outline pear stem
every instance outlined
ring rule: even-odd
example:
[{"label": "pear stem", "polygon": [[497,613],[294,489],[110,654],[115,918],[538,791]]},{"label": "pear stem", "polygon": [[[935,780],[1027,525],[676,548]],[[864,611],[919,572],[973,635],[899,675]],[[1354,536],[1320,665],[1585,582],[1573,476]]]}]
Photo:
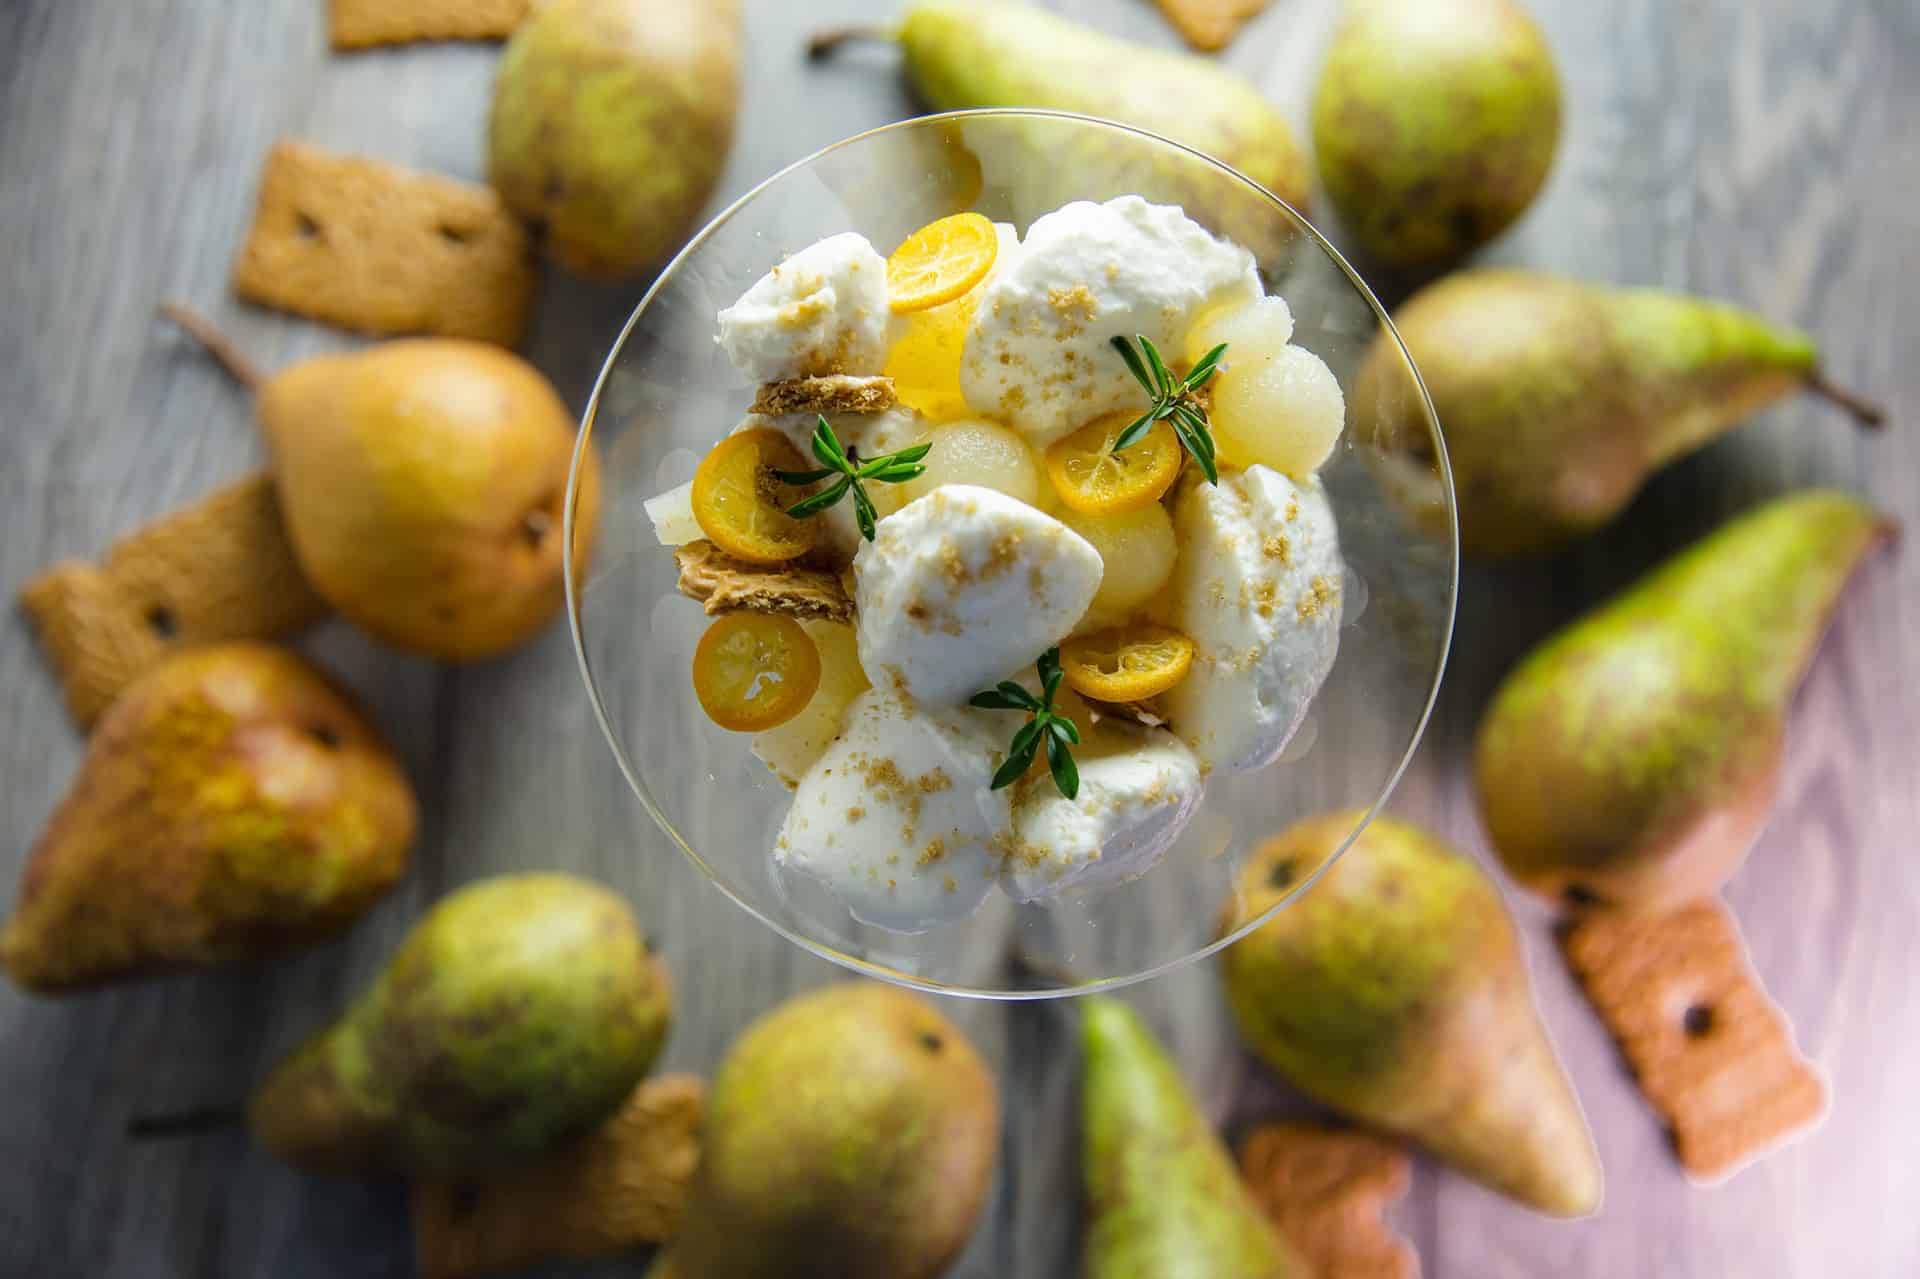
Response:
[{"label": "pear stem", "polygon": [[198,1136],[240,1127],[244,1122],[244,1112],[232,1106],[205,1106],[181,1112],[134,1116],[128,1120],[126,1134],[129,1139],[138,1141]]},{"label": "pear stem", "polygon": [[1819,369],[1815,369],[1808,378],[1806,385],[1809,391],[1830,401],[1851,415],[1860,426],[1870,429],[1883,429],[1886,422],[1886,414],[1881,406],[1827,381]]},{"label": "pear stem", "polygon": [[806,48],[807,58],[812,61],[822,60],[832,55],[843,44],[858,41],[875,41],[892,42],[897,39],[897,34],[888,28],[871,26],[850,26],[818,32],[808,40]]},{"label": "pear stem", "polygon": [[160,314],[196,340],[216,361],[234,381],[249,390],[256,390],[264,378],[263,372],[239,348],[208,319],[183,303],[164,302],[158,308]]}]

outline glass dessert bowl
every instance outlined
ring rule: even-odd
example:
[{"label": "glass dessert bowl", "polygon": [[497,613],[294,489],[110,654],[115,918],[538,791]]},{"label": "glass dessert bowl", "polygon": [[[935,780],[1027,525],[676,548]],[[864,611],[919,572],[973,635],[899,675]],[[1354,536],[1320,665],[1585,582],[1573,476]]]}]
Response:
[{"label": "glass dessert bowl", "polygon": [[567,580],[572,630],[596,715],[630,784],[661,830],[729,897],[793,942],[867,974],[939,991],[1010,999],[1065,994],[1148,977],[1224,946],[1310,887],[1309,873],[1256,913],[1235,882],[1262,839],[1307,816],[1350,811],[1352,838],[1388,796],[1421,737],[1446,660],[1458,576],[1450,474],[1425,390],[1377,301],[1318,232],[1263,189],[1195,151],[1114,123],[1039,111],[980,111],[907,120],[836,144],[772,177],[715,219],[665,270],[635,312],[600,374],[579,439],[599,456],[601,512],[593,557]]}]

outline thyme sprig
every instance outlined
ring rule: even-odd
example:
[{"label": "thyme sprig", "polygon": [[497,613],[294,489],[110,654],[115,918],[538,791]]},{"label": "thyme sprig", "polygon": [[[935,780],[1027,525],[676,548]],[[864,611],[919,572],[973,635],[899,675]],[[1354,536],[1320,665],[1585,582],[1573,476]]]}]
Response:
[{"label": "thyme sprig", "polygon": [[878,513],[864,487],[867,482],[902,483],[921,475],[926,469],[922,462],[931,448],[931,443],[918,444],[865,461],[858,459],[855,450],[843,447],[825,416],[820,414],[809,445],[821,468],[803,471],[773,470],[774,476],[787,485],[809,484],[837,475],[837,482],[785,509],[792,518],[807,518],[830,508],[851,492],[859,529],[865,540],[874,541]]},{"label": "thyme sprig", "polygon": [[1210,483],[1219,484],[1215,452],[1206,410],[1193,396],[1213,377],[1228,346],[1222,342],[1203,355],[1183,378],[1172,374],[1154,343],[1143,335],[1136,335],[1137,348],[1121,335],[1110,339],[1131,373],[1152,396],[1152,406],[1119,434],[1110,452],[1118,453],[1144,437],[1156,422],[1167,421],[1188,453],[1193,456]]},{"label": "thyme sprig", "polygon": [[1023,776],[1044,744],[1050,774],[1061,794],[1070,800],[1077,797],[1079,774],[1069,748],[1082,740],[1077,726],[1068,717],[1055,709],[1054,701],[1064,677],[1058,647],[1052,647],[1036,660],[1043,695],[1037,697],[1019,684],[1009,680],[1000,682],[995,688],[975,694],[968,703],[976,708],[1024,711],[1030,718],[1013,736],[1007,758],[994,775],[990,788],[996,790],[1009,786]]}]

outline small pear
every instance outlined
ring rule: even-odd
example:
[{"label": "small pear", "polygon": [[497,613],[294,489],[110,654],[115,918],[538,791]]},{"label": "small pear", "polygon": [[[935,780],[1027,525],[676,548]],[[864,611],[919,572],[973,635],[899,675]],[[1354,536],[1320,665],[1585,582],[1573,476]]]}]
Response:
[{"label": "small pear", "polygon": [[1311,1272],[1269,1223],[1241,1181],[1233,1161],[1150,1030],[1128,1006],[1097,995],[1080,1000],[1084,1046],[1083,1111],[1084,1172],[1090,1217],[1084,1249],[1083,1279],[1306,1279]]},{"label": "small pear", "polygon": [[[1864,424],[1878,425],[1879,412],[1824,382],[1812,341],[1729,305],[1657,290],[1610,288],[1522,270],[1482,269],[1449,276],[1414,295],[1392,317],[1437,410],[1454,476],[1463,550],[1482,557],[1540,553],[1603,526],[1619,514],[1653,473],[1705,444],[1755,411],[1796,391],[1809,390],[1838,402]],[[1399,497],[1429,527],[1444,527],[1445,514],[1424,409],[1405,390],[1404,362],[1389,335],[1382,333],[1364,361],[1351,396],[1358,439],[1386,452],[1381,464],[1400,472]]]},{"label": "small pear", "polygon": [[1322,180],[1343,223],[1370,254],[1390,265],[1409,267],[1446,262],[1474,249],[1506,229],[1531,204],[1551,169],[1561,124],[1561,86],[1545,36],[1530,15],[1513,0],[1350,0],[1330,48],[1312,100],[1312,133]]},{"label": "small pear", "polygon": [[627,903],[604,887],[572,876],[548,873],[500,876],[473,884],[442,901],[414,928],[382,974],[339,1021],[284,1061],[254,1094],[248,1123],[259,1145],[304,1170],[359,1177],[446,1178],[519,1164],[589,1130],[619,1109],[652,1063],[668,1033],[671,999],[664,967],[651,956]]},{"label": "small pear", "polygon": [[759,1019],[736,1040],[713,1081],[702,1157],[679,1233],[650,1274],[653,1279],[928,1279],[945,1271],[964,1248],[990,1181],[998,1140],[998,1104],[992,1077],[972,1045],[926,1001],[894,986],[847,982],[797,997]]},{"label": "small pear", "polygon": [[1312,181],[1292,129],[1252,84],[1208,59],[1131,43],[1026,4],[1002,0],[915,0],[907,6],[898,27],[889,32],[837,31],[818,36],[809,49],[817,57],[855,36],[885,35],[902,45],[908,74],[922,100],[938,111],[993,107],[1043,108],[1099,116],[1157,133],[1229,164],[1304,213]]},{"label": "small pear", "polygon": [[[294,553],[317,592],[351,621],[397,647],[449,661],[479,660],[519,646],[552,621],[563,605],[563,507],[575,441],[574,420],[548,382],[528,363],[501,348],[452,338],[393,341],[352,354],[314,358],[285,370],[260,388],[259,412]],[[576,567],[584,566],[598,512],[598,472],[589,453],[576,514]]]},{"label": "small pear", "polygon": [[291,652],[259,644],[237,643],[193,650],[166,659],[124,688],[94,729],[78,774],[27,863],[16,911],[0,936],[0,958],[20,986],[49,993],[169,969],[209,966],[259,957],[282,945],[314,939],[345,928],[401,875],[416,828],[416,802],[400,765],[353,702],[313,666]]},{"label": "small pear", "polygon": [[1841,493],[1809,492],[1776,500],[1736,519],[1540,646],[1509,675],[1496,694],[1479,728],[1475,772],[1482,813],[1492,845],[1516,880],[1540,893],[1579,905],[1660,906],[1712,893],[1733,873],[1763,826],[1777,790],[1786,710],[1845,584],[1865,553],[1891,533],[1890,523],[1866,505]]},{"label": "small pear", "polygon": [[620,279],[657,264],[687,240],[721,175],[733,135],[739,95],[740,21],[738,0],[552,0],[535,8],[510,39],[500,62],[489,126],[489,178],[510,208],[545,232],[545,249],[568,269],[585,276]]},{"label": "small pear", "polygon": [[[1587,1124],[1536,1012],[1517,935],[1495,886],[1473,861],[1411,824],[1378,815],[1319,881],[1224,955],[1227,993],[1242,1034],[1256,1053],[1300,1090],[1360,1121],[1412,1140],[1473,1178],[1527,1206],[1558,1217],[1590,1214],[1601,1200],[1601,1172]],[[1262,845],[1242,872],[1235,921],[1263,913],[1329,860],[1361,815],[1339,812],[1299,823]]]}]

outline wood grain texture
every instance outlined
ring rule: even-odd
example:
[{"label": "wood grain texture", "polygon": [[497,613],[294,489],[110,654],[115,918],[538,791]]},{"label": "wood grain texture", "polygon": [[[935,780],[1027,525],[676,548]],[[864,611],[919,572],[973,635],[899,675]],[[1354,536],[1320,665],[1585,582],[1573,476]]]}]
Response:
[{"label": "wood grain texture", "polygon": [[[405,1276],[410,1268],[404,1192],[302,1179],[251,1151],[237,1134],[135,1146],[121,1135],[129,1115],[231,1100],[370,976],[422,906],[458,882],[540,863],[605,874],[647,866],[641,910],[675,970],[683,1012],[664,1065],[707,1072],[746,1019],[835,974],[726,904],[644,821],[597,734],[562,630],[504,661],[454,671],[398,656],[333,623],[306,645],[369,700],[421,785],[425,832],[407,883],[346,939],[277,964],[52,1003],[0,989],[0,1274],[60,1277]],[[1468,573],[1453,666],[1437,719],[1394,808],[1477,848],[1466,753],[1477,711],[1504,669],[1552,627],[1734,512],[1772,493],[1820,481],[1863,492],[1911,524],[1920,519],[1920,114],[1920,21],[1910,0],[1532,1],[1559,54],[1571,104],[1563,154],[1541,202],[1487,259],[1720,293],[1820,335],[1834,376],[1886,400],[1895,428],[1868,439],[1810,401],[1780,407],[1652,483],[1621,526],[1550,565]],[[155,302],[180,297],[210,310],[267,366],[354,344],[347,336],[231,301],[226,280],[268,145],[283,135],[477,180],[493,48],[449,44],[331,58],[320,0],[10,0],[0,5],[0,595],[58,557],[92,558],[121,533],[258,464],[248,406],[213,368],[152,318]],[[1541,911],[1519,907],[1545,1014],[1592,1119],[1609,1177],[1605,1211],[1582,1224],[1539,1221],[1423,1161],[1394,1217],[1434,1279],[1647,1275],[1693,1279],[1847,1279],[1920,1274],[1920,1120],[1907,1089],[1920,1057],[1920,879],[1908,865],[1920,821],[1920,557],[1909,548],[1864,572],[1798,700],[1780,808],[1730,893],[1759,972],[1832,1082],[1833,1112],[1817,1133],[1711,1191],[1689,1188],[1552,951]],[[954,1005],[1002,1079],[1006,1153],[985,1222],[956,1275],[1043,1278],[1073,1273],[1079,1205],[1072,1009]],[[886,50],[810,69],[798,53],[810,25],[890,16],[894,0],[749,0],[748,104],[719,200],[820,145],[911,110]],[[0,623],[0,906],[80,752],[24,623]],[[1129,993],[1169,1041],[1207,1106],[1230,1130],[1306,1109],[1237,1048],[1208,965]],[[549,275],[527,349],[577,407],[638,290],[591,290]],[[1305,99],[1339,0],[1277,0],[1224,55],[1302,123]],[[1146,0],[1055,0],[1053,7],[1163,46],[1177,39]]]}]

